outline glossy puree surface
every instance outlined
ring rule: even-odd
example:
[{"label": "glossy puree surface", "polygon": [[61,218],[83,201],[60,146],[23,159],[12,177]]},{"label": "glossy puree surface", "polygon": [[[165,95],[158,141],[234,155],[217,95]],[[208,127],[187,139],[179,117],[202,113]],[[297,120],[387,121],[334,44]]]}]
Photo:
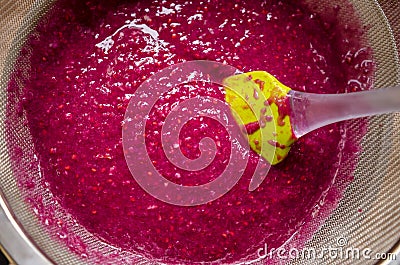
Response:
[{"label": "glossy puree surface", "polygon": [[[361,40],[362,34],[357,25],[343,25],[334,17],[326,18],[310,11],[301,1],[221,1],[142,1],[116,3],[108,1],[70,1],[58,2],[53,10],[39,24],[22,49],[20,57],[28,60],[30,64],[19,99],[9,103],[18,107],[18,115],[25,115],[32,137],[42,176],[57,201],[77,222],[100,240],[123,250],[136,252],[168,263],[223,262],[230,263],[257,257],[255,252],[266,243],[271,247],[279,247],[317,214],[316,207],[336,181],[349,182],[353,173],[339,171],[344,160],[353,170],[360,147],[359,137],[354,135],[364,133],[365,123],[357,120],[360,129],[349,129],[346,124],[336,124],[317,130],[294,144],[287,159],[279,165],[273,166],[263,184],[253,192],[248,191],[251,172],[260,157],[253,151],[244,175],[231,191],[219,199],[204,205],[189,207],[182,207],[166,204],[149,195],[134,181],[125,162],[122,145],[122,122],[130,96],[145,79],[167,66],[190,60],[209,60],[229,64],[243,71],[266,70],[290,87],[302,91],[325,93],[346,92],[370,88],[372,71],[370,51]],[[221,125],[210,119],[194,119],[187,123],[179,137],[181,151],[191,159],[199,155],[198,144],[203,137],[211,137],[217,145],[217,154],[210,166],[198,172],[189,172],[178,169],[168,162],[161,148],[160,134],[164,119],[174,104],[196,96],[211,96],[223,100],[225,95],[222,87],[197,83],[182,85],[161,97],[147,121],[146,142],[149,155],[164,176],[175,183],[187,185],[199,185],[217,178],[226,165],[230,150],[230,137]],[[24,175],[21,187],[36,210],[50,220],[46,225],[60,226],[50,206],[43,210],[39,198],[29,193],[36,186]],[[16,81],[23,68],[17,68],[8,86],[11,92],[20,84]],[[337,190],[328,196],[331,202],[329,212],[341,196],[342,190]],[[86,252],[83,248],[74,248],[75,252]],[[62,240],[69,236],[57,234]]]}]

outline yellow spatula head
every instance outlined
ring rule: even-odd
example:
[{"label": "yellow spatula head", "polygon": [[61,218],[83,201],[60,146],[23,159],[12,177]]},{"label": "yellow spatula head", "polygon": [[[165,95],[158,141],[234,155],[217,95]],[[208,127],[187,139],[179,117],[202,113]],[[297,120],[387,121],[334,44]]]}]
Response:
[{"label": "yellow spatula head", "polygon": [[226,93],[225,100],[229,105],[236,122],[243,128],[243,132],[247,135],[250,147],[270,163],[274,165],[282,161],[288,154],[291,146],[296,139],[293,133],[290,117],[290,103],[287,95],[291,89],[280,82],[273,76],[267,72],[263,71],[255,71],[227,77],[223,82]]}]

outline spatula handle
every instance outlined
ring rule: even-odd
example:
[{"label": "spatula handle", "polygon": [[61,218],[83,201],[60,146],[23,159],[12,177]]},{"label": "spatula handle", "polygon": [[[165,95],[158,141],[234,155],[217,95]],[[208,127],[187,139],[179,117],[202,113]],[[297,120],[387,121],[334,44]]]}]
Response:
[{"label": "spatula handle", "polygon": [[300,92],[292,90],[289,94],[292,106],[291,121],[295,136],[299,137],[311,131],[329,124],[341,121],[387,113],[400,112],[400,85],[395,87],[366,91],[342,94],[317,94]]}]

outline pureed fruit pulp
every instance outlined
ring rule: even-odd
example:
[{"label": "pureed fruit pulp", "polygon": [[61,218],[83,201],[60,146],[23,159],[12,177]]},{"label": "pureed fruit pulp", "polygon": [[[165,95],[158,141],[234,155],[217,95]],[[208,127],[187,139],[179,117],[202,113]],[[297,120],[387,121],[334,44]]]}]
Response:
[{"label": "pureed fruit pulp", "polygon": [[[9,93],[14,95],[21,88],[19,98],[9,100],[9,119],[25,117],[34,143],[35,158],[44,181],[58,203],[77,222],[100,240],[124,251],[131,251],[169,263],[222,262],[228,263],[257,258],[256,251],[267,243],[270,248],[279,247],[297,231],[296,238],[303,242],[311,236],[302,232],[301,228],[308,225],[319,216],[315,206],[325,199],[325,216],[333,210],[343,191],[336,183],[347,183],[351,180],[360,141],[366,125],[361,121],[351,129],[345,124],[335,124],[318,130],[300,139],[293,147],[286,161],[272,168],[262,185],[254,192],[247,191],[252,171],[260,156],[250,153],[250,161],[242,178],[228,194],[206,205],[183,207],[166,204],[147,194],[133,179],[127,167],[123,154],[121,125],[130,96],[141,83],[154,73],[170,65],[191,60],[209,60],[229,64],[243,71],[266,70],[290,87],[302,91],[325,93],[347,92],[371,88],[371,53],[362,40],[362,34],[357,25],[342,25],[335,15],[327,17],[312,12],[300,1],[177,1],[136,1],[116,3],[112,1],[59,1],[39,24],[22,49],[19,60],[29,63],[30,69],[17,66],[9,84]],[[191,159],[199,155],[198,143],[204,136],[212,137],[217,147],[217,154],[210,166],[197,172],[188,172],[175,167],[167,161],[161,147],[160,134],[163,122],[174,104],[196,96],[210,96],[224,100],[223,87],[197,83],[182,85],[161,97],[147,121],[146,142],[148,154],[164,177],[178,184],[195,185],[206,183],[218,177],[226,165],[229,158],[230,137],[221,125],[210,119],[192,119],[179,136],[182,152]],[[92,254],[83,242],[79,248],[68,243],[67,224],[56,212],[56,207],[44,204],[41,197],[34,192],[36,183],[29,181],[29,176],[19,173],[21,186],[38,217],[55,232],[74,251],[90,260]],[[352,10],[348,4],[332,8],[334,14],[339,14],[344,9]],[[23,150],[13,148],[15,165]],[[351,169],[345,173],[340,168],[344,165]]]}]

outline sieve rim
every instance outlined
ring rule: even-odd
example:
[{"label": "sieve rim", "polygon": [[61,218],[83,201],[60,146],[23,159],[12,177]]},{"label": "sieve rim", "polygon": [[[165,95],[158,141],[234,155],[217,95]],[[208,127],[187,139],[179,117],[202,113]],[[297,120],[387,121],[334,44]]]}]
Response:
[{"label": "sieve rim", "polygon": [[1,248],[5,253],[8,259],[12,259],[9,261],[19,264],[26,264],[49,265],[54,264],[54,262],[51,262],[49,258],[43,253],[29,236],[18,221],[13,214],[5,198],[2,190],[0,188],[0,231],[1,229],[0,238],[0,244]]},{"label": "sieve rim", "polygon": [[[5,221],[3,221],[9,225],[8,227],[2,226],[0,228],[2,231],[0,234],[0,244],[4,245],[5,249],[10,255],[12,257],[18,261],[18,264],[29,264],[33,262],[34,264],[56,264],[50,261],[43,251],[40,250],[32,239],[30,238],[28,233],[26,233],[22,225],[13,214],[4,194],[0,187],[0,221],[1,223],[4,216]],[[29,262],[23,260],[23,254],[21,257],[21,246],[13,247],[10,243],[18,240],[22,240],[27,246],[22,250],[33,250],[34,254],[39,256],[44,260],[36,261],[29,260]],[[400,256],[400,241],[395,244],[393,250],[390,251],[393,253],[397,253],[398,256]],[[381,263],[377,263],[385,265],[394,264],[394,262],[390,261],[384,261]],[[381,10],[378,0],[373,0],[375,1]],[[385,18],[387,20],[385,13],[381,11]],[[8,238],[3,241],[2,236]],[[3,227],[4,228],[8,229],[3,232]],[[20,255],[15,255],[14,253],[18,253]],[[13,233],[11,235],[8,233]],[[393,33],[392,36],[393,39]]]}]

